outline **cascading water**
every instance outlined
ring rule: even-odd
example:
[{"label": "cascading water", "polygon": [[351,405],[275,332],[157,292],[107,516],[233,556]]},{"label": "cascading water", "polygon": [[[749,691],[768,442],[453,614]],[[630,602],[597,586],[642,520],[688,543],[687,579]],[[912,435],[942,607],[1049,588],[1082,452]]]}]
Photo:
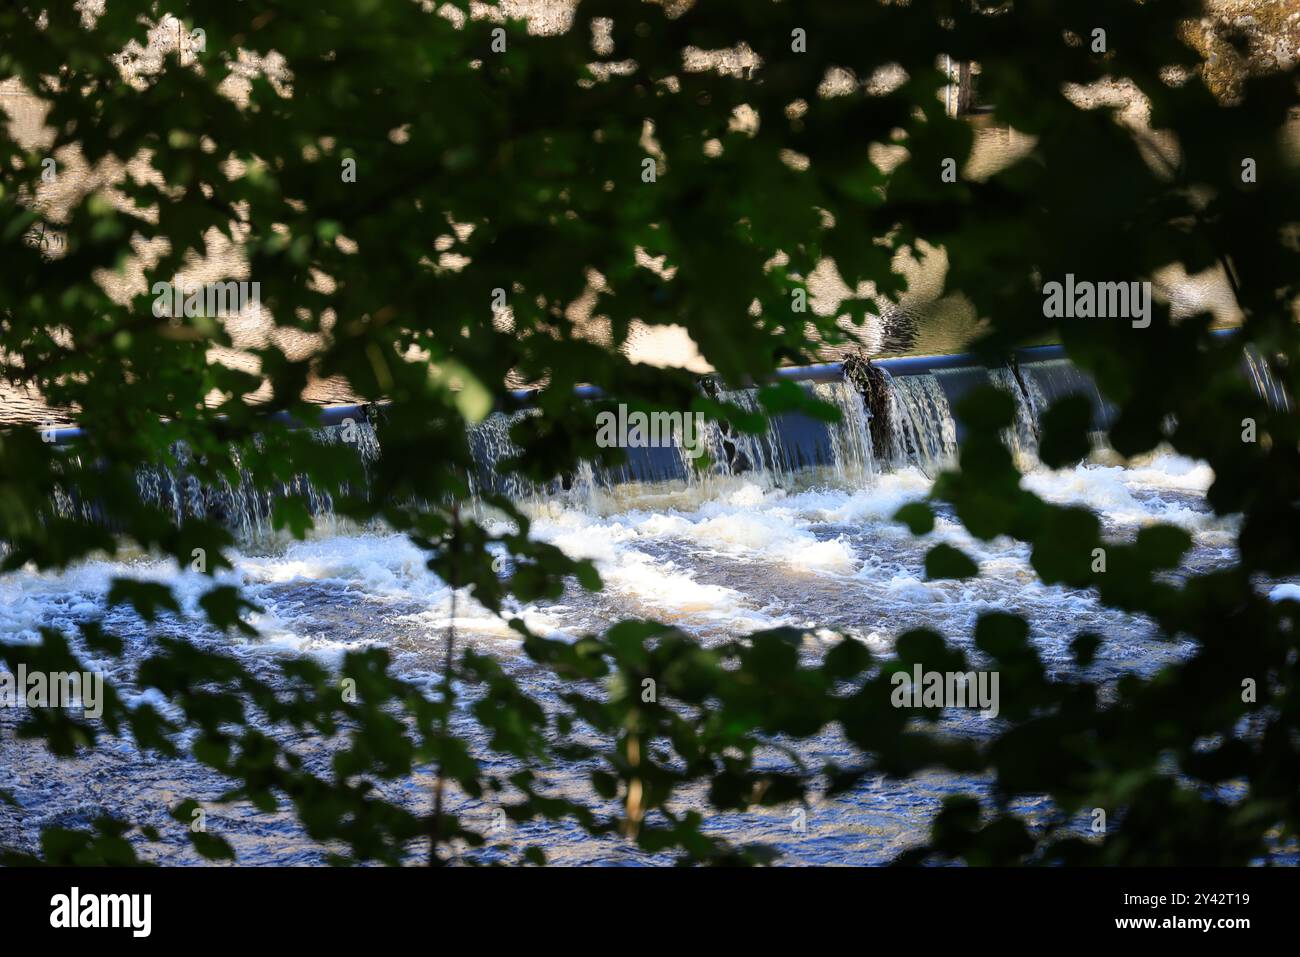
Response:
[{"label": "cascading water", "polygon": [[990,377],[995,385],[1015,398],[1015,418],[1012,426],[1004,431],[1003,440],[1019,462],[1030,462],[1036,457],[1039,437],[1039,417],[1049,404],[1035,381],[1012,369],[1000,369],[991,371]]},{"label": "cascading water", "polygon": [[893,440],[888,460],[895,467],[914,465],[931,477],[951,461],[957,446],[956,429],[947,396],[935,375],[922,375],[900,378],[890,378],[891,392],[890,417]]},{"label": "cascading water", "polygon": [[[751,436],[718,422],[703,423],[700,439],[708,456],[702,469],[682,445],[680,434],[665,448],[643,444],[628,448],[626,464],[608,468],[582,461],[573,473],[539,486],[500,467],[519,452],[509,436],[512,425],[537,411],[529,408],[493,414],[470,429],[467,437],[475,466],[469,478],[473,497],[492,491],[519,501],[539,502],[558,496],[570,502],[628,484],[695,486],[715,479],[740,477],[769,489],[822,483],[849,488],[870,486],[885,472],[915,468],[931,478],[954,461],[959,435],[950,404],[975,383],[990,381],[1014,396],[1017,422],[1005,437],[1014,453],[1031,458],[1037,447],[1038,418],[1055,397],[1081,391],[1093,397],[1098,423],[1111,414],[1090,380],[1064,361],[1048,361],[1013,369],[959,369],[898,376],[873,368],[868,381],[860,376],[803,385],[812,395],[839,411],[839,422],[828,423],[797,412],[768,417],[764,431]],[[274,534],[272,516],[277,497],[300,495],[318,524],[333,517],[333,497],[299,475],[271,490],[257,488],[242,465],[234,482],[225,478],[205,487],[194,475],[188,450],[179,445],[172,450],[174,465],[142,467],[136,474],[141,500],[159,507],[178,523],[189,517],[217,519],[229,527],[241,542],[253,542]],[[382,454],[378,435],[368,420],[312,430],[317,441],[350,449],[367,464]],[[713,395],[750,413],[762,412],[755,389],[715,391]],[[94,503],[80,500],[73,488],[59,495],[60,514],[93,517]],[[1257,378],[1268,374],[1261,363]]]},{"label": "cascading water", "polygon": [[[475,490],[508,493],[531,514],[531,536],[596,564],[605,588],[593,594],[573,584],[558,599],[508,604],[500,616],[438,579],[427,567],[427,555],[401,534],[329,522],[333,502],[294,480],[272,494],[253,490],[247,476],[204,489],[188,470],[182,449],[174,467],[141,472],[141,494],[179,520],[189,515],[220,516],[238,532],[238,545],[216,583],[237,585],[258,610],[248,614],[261,636],[250,642],[203,627],[197,604],[214,580],[172,561],[141,554],[87,561],[57,573],[20,569],[0,577],[0,634],[9,642],[37,642],[44,627],[64,629],[78,654],[110,671],[128,701],[153,700],[131,686],[133,670],[163,635],[227,650],[272,683],[280,656],[310,656],[329,666],[345,652],[382,644],[400,675],[422,684],[439,668],[453,620],[459,645],[493,656],[545,708],[558,703],[556,681],[523,653],[507,619],[520,617],[534,632],[571,639],[635,616],[670,622],[708,646],[778,625],[804,629],[804,653],[820,656],[844,636],[887,658],[898,635],[919,627],[944,633],[980,667],[971,622],[988,609],[1011,608],[1026,618],[1035,648],[1053,674],[1078,670],[1071,642],[1081,630],[1103,638],[1087,675],[1108,685],[1128,673],[1147,674],[1189,652],[1186,644],[1156,634],[1150,623],[1105,607],[1093,592],[1041,584],[1026,546],[1012,540],[977,540],[939,507],[934,532],[917,539],[892,518],[902,504],[927,497],[935,472],[951,462],[961,430],[951,411],[967,389],[990,381],[1015,397],[1018,413],[1006,441],[1022,455],[1025,486],[1049,501],[1087,506],[1101,516],[1107,535],[1127,540],[1152,521],[1186,528],[1195,543],[1178,575],[1219,569],[1233,556],[1236,523],[1213,514],[1203,495],[1214,477],[1205,465],[1163,451],[1120,467],[1103,458],[1052,471],[1031,460],[1041,413],[1050,401],[1071,392],[1097,396],[1092,383],[1064,362],[1031,362],[1006,371],[947,367],[915,376],[857,369],[854,378],[805,386],[842,413],[838,424],[791,415],[775,417],[762,434],[748,436],[711,424],[704,435],[710,466],[697,475],[679,448],[629,449],[627,465],[604,471],[589,464],[543,488],[504,480],[495,466],[512,453],[508,427],[529,410],[490,417],[470,432]],[[0,709],[0,787],[14,795],[17,807],[0,803],[0,843],[29,848],[45,825],[83,827],[104,807],[161,833],[143,856],[163,862],[196,863],[188,841],[167,814],[179,794],[212,806],[208,827],[230,840],[244,863],[309,863],[325,856],[288,818],[222,805],[228,781],[194,761],[141,752],[129,741],[108,736],[69,773],[38,744],[14,738],[12,709]],[[870,864],[887,861],[923,834],[943,799],[956,791],[990,797],[988,779],[934,774],[899,780],[882,778],[812,804],[806,833],[792,834],[783,808],[710,815],[710,828],[735,842],[771,842],[789,862]],[[526,841],[543,843],[555,863],[649,860],[634,848],[593,839],[564,821],[532,824]],[[163,581],[174,588],[183,612],[148,621],[107,598],[116,577]],[[319,526],[305,541],[266,540],[275,494],[306,493]],[[924,572],[926,551],[939,541],[960,548],[980,565],[980,576],[963,581],[930,580]],[[77,626],[95,620],[125,640],[124,658],[109,660],[78,644]],[[347,442],[343,426],[320,429],[315,435],[370,459],[382,453],[372,429],[358,425]],[[800,751],[808,763],[858,760],[830,727]],[[979,738],[991,730],[978,713],[958,710],[943,719],[954,733]],[[417,808],[431,791],[422,771],[387,795]],[[585,794],[587,768],[547,768],[553,787]],[[494,809],[461,794],[448,797],[448,811],[489,822]],[[295,734],[291,744],[308,760],[328,765],[332,745]],[[489,736],[465,723],[474,753],[489,752]],[[723,397],[745,408],[757,408],[756,392],[741,389]],[[92,516],[94,507],[69,488],[63,505]],[[1093,413],[1103,425],[1111,411],[1097,400]],[[499,522],[485,507],[479,520]]]},{"label": "cascading water", "polygon": [[[519,499],[535,499],[572,491],[605,490],[631,483],[675,483],[691,486],[717,478],[744,475],[774,487],[793,482],[800,471],[826,470],[839,482],[849,484],[868,482],[880,469],[868,429],[869,415],[858,392],[847,383],[818,383],[808,387],[816,396],[838,410],[842,419],[830,425],[803,415],[792,414],[770,418],[762,434],[744,434],[724,423],[702,422],[699,440],[707,456],[700,468],[677,434],[667,448],[642,444],[628,448],[626,464],[608,468],[589,462],[580,463],[574,474],[541,486],[502,473],[497,465],[519,452],[509,437],[510,427],[533,410],[493,414],[470,430],[470,443],[476,465],[471,485],[476,492],[491,490]],[[719,392],[717,397],[750,413],[762,412],[755,389]]]},{"label": "cascading water", "polygon": [[880,473],[880,464],[871,438],[870,425],[871,416],[861,393],[848,382],[822,383],[815,386],[814,393],[820,399],[836,408],[840,416],[839,422],[830,428],[831,447],[834,475],[837,483],[845,486],[864,485],[873,480]]},{"label": "cascading water", "polygon": [[[511,426],[538,411],[532,408],[493,414],[469,430],[467,437],[474,466],[469,479],[473,499],[490,491],[533,506],[552,500],[591,507],[598,496],[624,486],[680,489],[706,496],[719,480],[741,479],[768,490],[814,486],[865,488],[877,483],[882,475],[914,468],[930,479],[954,463],[961,432],[951,408],[970,388],[990,382],[1014,398],[1016,419],[1003,438],[1024,469],[1035,467],[1040,417],[1052,403],[1067,395],[1083,395],[1093,408],[1094,446],[1103,447],[1105,429],[1116,413],[1087,375],[1062,358],[1043,358],[991,370],[951,365],[897,375],[859,359],[845,361],[843,379],[801,384],[805,391],[838,411],[840,420],[830,423],[797,412],[768,417],[763,432],[751,435],[719,422],[702,423],[698,438],[708,456],[697,461],[683,446],[680,434],[666,447],[642,445],[626,448],[626,463],[611,468],[584,461],[571,473],[540,485],[517,476],[501,466],[519,451],[510,439]],[[178,524],[188,517],[217,519],[246,544],[275,536],[272,518],[277,498],[293,494],[304,500],[319,529],[334,521],[334,498],[300,474],[270,490],[258,488],[241,465],[237,477],[205,485],[195,476],[188,449],[172,448],[173,465],[142,467],[136,475],[141,500],[159,507]],[[376,430],[365,416],[312,431],[317,441],[347,449],[368,465],[383,453]],[[1243,374],[1274,407],[1288,409],[1292,399],[1261,356],[1248,350],[1243,357]],[[94,520],[98,509],[71,485],[55,494],[58,514]],[[762,411],[756,389],[722,390],[707,380],[701,385],[711,396],[754,414]]]},{"label": "cascading water", "polygon": [[1248,375],[1258,394],[1262,396],[1272,408],[1290,412],[1294,407],[1293,400],[1282,381],[1276,376],[1268,362],[1254,347],[1244,350],[1244,362]]},{"label": "cascading water", "polygon": [[[193,456],[184,443],[175,443],[170,449],[172,465],[143,465],[136,470],[136,484],[141,501],[161,509],[177,526],[188,518],[217,520],[228,527],[242,543],[256,541],[274,535],[272,517],[276,499],[293,495],[304,501],[314,520],[328,524],[334,516],[334,497],[300,473],[270,489],[258,487],[235,449],[231,455],[238,473],[234,480],[221,475],[214,484],[204,485],[194,473]],[[343,424],[311,430],[313,439],[320,444],[338,446],[341,451],[358,456],[365,466],[379,458],[379,441],[371,422],[350,420]],[[58,515],[92,521],[98,519],[98,504],[81,496],[74,487],[58,489],[54,503]],[[82,465],[78,456],[68,463],[79,469]],[[261,436],[254,436],[254,447],[261,447]]]}]

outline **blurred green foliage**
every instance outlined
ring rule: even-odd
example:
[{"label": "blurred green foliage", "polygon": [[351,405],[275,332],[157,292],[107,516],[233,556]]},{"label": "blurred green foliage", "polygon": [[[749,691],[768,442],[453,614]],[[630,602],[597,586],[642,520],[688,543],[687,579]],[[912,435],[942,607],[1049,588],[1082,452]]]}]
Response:
[{"label": "blurred green foliage", "polygon": [[[427,767],[469,796],[503,803],[511,820],[562,819],[692,862],[766,863],[770,848],[730,846],[705,829],[705,808],[677,798],[700,785],[715,810],[803,801],[812,789],[846,792],[864,777],[941,768],[994,775],[994,806],[954,799],[905,862],[1241,863],[1300,830],[1298,603],[1261,598],[1258,577],[1300,573],[1300,419],[1264,403],[1239,371],[1245,342],[1297,393],[1300,169],[1281,131],[1297,104],[1296,73],[1248,79],[1239,103],[1221,106],[1204,88],[1178,26],[1200,8],[1182,0],[857,3],[723,0],[664,6],[582,0],[567,31],[544,37],[503,19],[505,51],[493,52],[495,21],[429,13],[418,2],[112,1],[91,26],[71,4],[12,3],[0,8],[0,71],[46,103],[53,140],[38,153],[0,135],[0,316],[6,377],[75,412],[84,432],[71,450],[52,448],[31,428],[0,433],[0,531],[7,567],[60,568],[93,554],[140,546],[188,563],[200,547],[214,575],[233,539],[216,520],[173,521],[138,496],[135,470],[189,446],[197,479],[213,483],[245,466],[263,488],[300,473],[335,493],[340,515],[386,521],[429,552],[429,567],[489,607],[558,594],[567,577],[598,588],[595,570],[527,537],[527,521],[507,499],[491,497],[518,531],[495,536],[454,509],[469,493],[466,423],[509,401],[507,375],[548,385],[516,428],[520,475],[548,480],[583,458],[609,462],[571,388],[588,382],[645,407],[728,413],[682,372],[631,364],[619,350],[633,321],[682,324],[727,384],[752,382],[845,336],[832,317],[790,312],[792,296],[827,255],[851,289],[867,279],[887,298],[906,288],[890,258],[922,240],[947,251],[948,280],[988,321],[975,350],[995,362],[1016,344],[1054,334],[1120,410],[1109,440],[1124,455],[1167,443],[1214,466],[1213,508],[1243,515],[1237,563],[1172,585],[1166,576],[1189,544],[1176,529],[1146,529],[1132,545],[1107,541],[1087,510],[1052,506],[1024,488],[1000,437],[1012,410],[992,389],[966,401],[960,463],[933,490],[977,538],[1011,535],[1028,543],[1042,581],[1098,589],[1102,600],[1194,642],[1195,653],[1149,680],[1123,679],[1109,701],[1083,676],[1048,675],[1022,620],[1003,613],[980,618],[975,645],[1001,668],[1004,731],[988,742],[937,735],[933,710],[893,708],[889,674],[912,663],[964,671],[965,655],[931,632],[908,632],[888,663],[847,639],[815,663],[801,657],[799,632],[775,630],[708,651],[674,628],[634,620],[569,645],[519,630],[528,656],[564,680],[563,708],[545,711],[492,658],[452,649],[439,693],[431,696],[392,676],[384,650],[349,653],[336,676],[308,660],[285,661],[279,690],[229,657],[163,637],[135,678],[179,707],[179,722],[109,694],[103,726],[166,754],[182,747],[233,781],[228,797],[270,811],[287,803],[338,861],[446,861],[493,838],[440,806],[425,814],[380,798],[373,784]],[[290,357],[271,339],[255,349],[260,375],[208,361],[231,336],[213,321],[154,318],[148,293],[118,304],[100,282],[151,240],[162,250],[143,270],[149,287],[205,253],[218,233],[236,240],[279,328],[321,336],[311,356]],[[1159,302],[1152,325],[1043,319],[1040,283],[1055,275],[1136,281],[1167,265],[1226,268],[1245,321],[1234,341],[1210,337],[1208,314],[1173,321]],[[359,467],[268,418],[278,410],[311,419],[301,392],[311,376],[343,376],[360,398],[391,400],[368,496],[347,495]],[[1024,157],[983,180],[942,180],[944,160],[969,158],[975,131],[943,111],[941,54],[981,63],[981,94],[1002,122],[1034,138]],[[454,683],[473,688],[472,716],[522,769],[585,760],[593,769],[587,798],[548,795],[530,769],[497,779],[453,730]],[[89,184],[57,218],[37,198],[44,157],[92,164],[145,157],[157,176]],[[206,42],[129,82],[112,60],[169,10]],[[1146,95],[1164,153],[1107,108],[1083,109],[1061,95],[1064,86],[1121,78]],[[134,860],[126,823],[102,821],[93,832],[50,831],[40,853],[48,863]],[[1044,460],[1059,465],[1086,452],[1086,411],[1068,399],[1045,415]],[[94,744],[95,728],[45,710],[22,727],[62,756]],[[339,739],[330,774],[321,775],[252,721]],[[66,637],[48,628],[39,646],[0,645],[7,667],[76,668]],[[806,766],[796,742],[827,727],[839,727],[860,755],[852,765]],[[612,342],[584,338],[567,310],[596,273]],[[149,618],[178,610],[168,587],[123,579],[109,596]],[[746,44],[761,60],[752,71],[688,70],[682,53]],[[282,81],[253,70],[242,106],[222,88],[243,52],[284,58]],[[214,587],[201,609],[218,628],[247,628],[237,590]],[[54,492],[72,486],[101,507],[100,522],[60,515]],[[969,558],[941,545],[925,561],[931,576],[976,575]],[[50,258],[23,237],[48,216],[67,239]],[[1031,823],[1011,809],[1024,796],[1048,796],[1052,813]],[[1095,807],[1108,810],[1107,832],[1085,840],[1074,825]],[[878,69],[897,64],[904,80],[886,93],[863,88]],[[87,646],[120,655],[121,639],[88,622]],[[849,96],[818,95],[830,70],[856,78]],[[933,528],[933,512],[914,505],[899,516],[918,535]],[[301,536],[311,516],[286,503],[275,521]],[[778,387],[764,393],[768,412],[799,406],[799,395]],[[789,748],[788,771],[770,771],[755,756],[771,747]],[[488,545],[511,551],[514,576],[499,580]],[[494,290],[505,289],[514,327],[493,323]],[[199,833],[199,854],[229,857],[225,841]],[[876,146],[903,145],[905,161],[885,169]],[[1084,632],[1073,644],[1083,666],[1100,639]],[[511,847],[509,860],[542,862],[544,848]],[[860,322],[874,304],[852,297],[840,309]],[[1242,419],[1258,423],[1259,442],[1242,443]],[[1099,26],[1109,39],[1103,55],[1086,41]],[[1093,549],[1106,549],[1108,572],[1092,572]],[[1242,159],[1256,160],[1257,181],[1242,182]],[[637,256],[663,257],[668,273],[647,268]],[[1234,800],[1215,786],[1242,782]]]}]

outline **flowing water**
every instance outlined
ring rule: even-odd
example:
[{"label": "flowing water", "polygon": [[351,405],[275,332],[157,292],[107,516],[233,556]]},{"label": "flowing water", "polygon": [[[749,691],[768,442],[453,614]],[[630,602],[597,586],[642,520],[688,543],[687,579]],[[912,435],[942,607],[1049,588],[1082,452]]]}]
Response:
[{"label": "flowing water", "polygon": [[[1090,591],[1045,586],[1034,576],[1025,546],[1009,540],[976,541],[941,510],[934,534],[919,540],[890,518],[903,503],[926,497],[936,471],[951,459],[958,438],[949,400],[985,372],[966,371],[891,379],[887,407],[872,412],[848,383],[819,384],[814,391],[841,410],[842,423],[827,429],[788,416],[759,437],[710,434],[712,468],[698,476],[673,449],[612,475],[585,468],[561,491],[509,486],[533,518],[534,536],[596,563],[606,587],[598,594],[571,587],[559,600],[510,607],[536,632],[567,639],[633,616],[669,622],[709,645],[775,625],[807,629],[803,653],[815,659],[843,635],[887,656],[897,635],[920,626],[940,631],[972,653],[971,629],[980,613],[1000,609],[1023,615],[1049,672],[1076,673],[1069,642],[1085,629],[1106,639],[1086,673],[1106,683],[1129,671],[1146,674],[1190,652],[1190,645],[1161,638],[1151,622],[1104,608]],[[426,555],[399,534],[329,522],[305,542],[257,534],[264,507],[239,488],[189,489],[182,475],[142,474],[142,493],[184,515],[217,506],[243,530],[243,545],[218,581],[238,583],[261,610],[250,618],[262,635],[251,641],[207,633],[191,620],[211,579],[147,555],[82,563],[60,574],[24,570],[0,577],[0,634],[8,641],[35,641],[42,625],[67,629],[99,616],[128,643],[123,661],[88,659],[123,683],[162,633],[233,651],[261,674],[282,657],[308,655],[335,664],[347,650],[384,645],[402,676],[432,688],[450,623],[452,592],[425,567]],[[219,799],[227,783],[193,762],[140,753],[126,740],[107,738],[96,752],[64,762],[11,735],[21,712],[0,708],[0,788],[13,793],[19,806],[0,809],[0,843],[28,846],[45,825],[85,826],[103,810],[160,829],[160,841],[140,844],[142,855],[168,863],[198,860],[167,809],[191,796],[205,805],[209,831],[229,839],[243,863],[309,863],[324,859],[287,812],[271,815]],[[1024,486],[1053,501],[1085,504],[1098,512],[1110,537],[1125,540],[1153,521],[1187,528],[1196,543],[1178,574],[1202,572],[1234,560],[1236,525],[1206,507],[1209,467],[1166,452],[1121,465],[1101,447],[1089,462],[1053,472],[1033,461],[1037,414],[1051,397],[1092,385],[1061,363],[1023,369],[1020,389],[1003,371],[991,376],[1018,397],[1020,415],[1008,438],[1025,464]],[[787,808],[709,816],[708,828],[737,842],[764,841],[779,847],[788,863],[883,863],[920,838],[944,796],[959,790],[987,794],[988,781],[934,773],[907,780],[871,779],[845,795],[815,801],[802,821]],[[554,703],[557,682],[528,661],[508,624],[462,595],[455,605],[458,643],[495,654],[532,694]],[[634,863],[648,858],[617,839],[592,839],[570,825],[520,827],[508,840],[539,843],[556,863]],[[105,600],[115,575],[174,584],[185,612],[150,625]],[[938,540],[956,544],[979,562],[982,575],[967,581],[928,581],[923,570],[925,552]],[[485,423],[471,438],[481,461],[479,484],[496,485],[490,464],[510,449],[503,420]],[[380,794],[428,810],[428,774],[381,785]],[[585,794],[588,768],[560,767],[543,772],[554,793]],[[951,711],[945,726],[955,734],[987,735],[994,726],[976,711]],[[848,756],[846,743],[829,731],[802,747],[809,759]],[[313,768],[327,769],[330,747],[305,737],[288,739]],[[456,807],[482,827],[494,821],[494,807],[459,798]],[[1049,812],[1045,803],[1019,805],[1031,819]],[[362,454],[382,454],[368,432]],[[329,503],[321,499],[313,509],[328,517]]]}]

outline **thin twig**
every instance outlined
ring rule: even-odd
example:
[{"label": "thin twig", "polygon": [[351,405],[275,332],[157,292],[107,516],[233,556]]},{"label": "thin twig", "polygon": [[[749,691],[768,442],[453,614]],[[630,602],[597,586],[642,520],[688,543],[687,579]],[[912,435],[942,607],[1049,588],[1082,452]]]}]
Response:
[{"label": "thin twig", "polygon": [[[450,616],[443,668],[443,701],[445,710],[441,721],[440,738],[445,743],[450,723],[450,713],[453,695],[452,684],[452,672],[454,659],[455,627],[457,608],[457,589],[459,585],[459,548],[460,530],[459,503],[454,503],[451,510],[452,520],[450,575],[451,581]],[[430,837],[429,866],[439,866],[442,862],[437,854],[440,837],[446,779],[445,758],[439,760],[434,796],[433,817]]]}]

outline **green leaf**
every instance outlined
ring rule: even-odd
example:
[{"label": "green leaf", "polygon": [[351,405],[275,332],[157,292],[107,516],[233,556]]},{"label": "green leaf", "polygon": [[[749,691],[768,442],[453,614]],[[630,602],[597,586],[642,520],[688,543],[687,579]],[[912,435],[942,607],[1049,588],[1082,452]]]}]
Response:
[{"label": "green leaf", "polygon": [[1169,525],[1152,525],[1139,530],[1136,541],[1138,552],[1146,563],[1155,568],[1174,568],[1178,566],[1183,556],[1192,546],[1192,538],[1184,529]]},{"label": "green leaf", "polygon": [[1082,395],[1070,395],[1054,403],[1043,415],[1041,425],[1042,435],[1038,450],[1039,459],[1048,467],[1059,468],[1086,458],[1091,450],[1089,435],[1092,417],[1092,407],[1088,398]]},{"label": "green leaf", "polygon": [[928,550],[925,561],[925,571],[928,579],[963,579],[979,575],[979,566],[960,550],[946,544],[939,544]]},{"label": "green leaf", "polygon": [[923,535],[933,530],[935,522],[933,513],[929,506],[919,502],[913,502],[903,506],[894,514],[894,519],[906,525],[914,535]]}]

